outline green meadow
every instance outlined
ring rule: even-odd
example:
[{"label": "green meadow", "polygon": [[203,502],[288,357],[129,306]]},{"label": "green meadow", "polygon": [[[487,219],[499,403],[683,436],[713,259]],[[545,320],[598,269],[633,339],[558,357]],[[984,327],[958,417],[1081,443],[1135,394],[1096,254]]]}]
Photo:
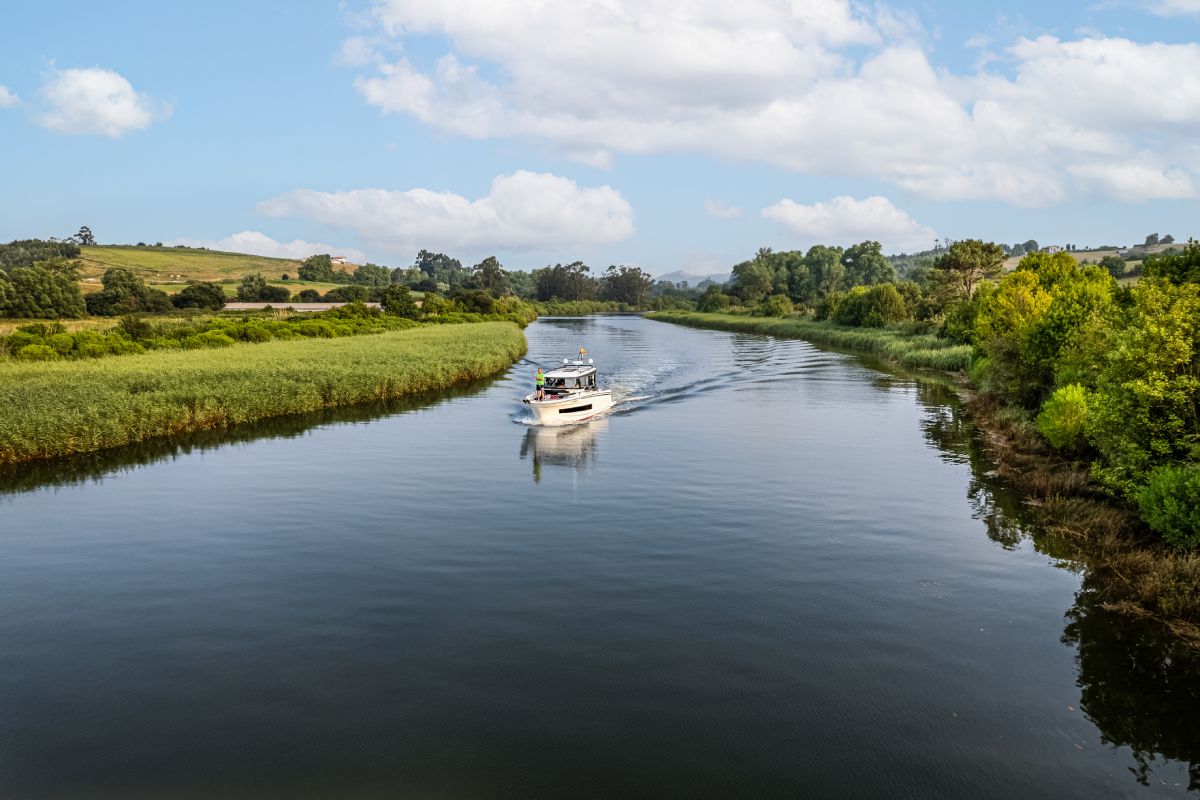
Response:
[{"label": "green meadow", "polygon": [[508,322],[486,322],[474,324],[442,325],[337,339],[299,339],[229,347],[219,350],[157,351],[105,359],[32,363],[0,361],[0,463],[13,463],[92,452],[174,434],[217,429],[258,420],[421,393],[492,375],[506,368],[523,355],[527,346],[519,326]]}]

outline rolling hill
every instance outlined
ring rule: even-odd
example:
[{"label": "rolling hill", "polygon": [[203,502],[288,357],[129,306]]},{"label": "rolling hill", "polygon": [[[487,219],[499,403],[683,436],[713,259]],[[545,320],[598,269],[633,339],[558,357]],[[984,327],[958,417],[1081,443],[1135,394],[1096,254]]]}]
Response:
[{"label": "rolling hill", "polygon": [[[101,277],[108,268],[117,267],[129,269],[148,283],[169,292],[180,289],[190,281],[206,281],[235,284],[247,274],[260,273],[272,284],[285,285],[297,289],[309,286],[296,280],[300,262],[295,260],[183,247],[85,246],[81,248],[81,281],[84,292],[99,290]],[[334,284],[312,284],[312,288],[323,288]],[[281,279],[286,273],[292,279],[285,284]]]}]

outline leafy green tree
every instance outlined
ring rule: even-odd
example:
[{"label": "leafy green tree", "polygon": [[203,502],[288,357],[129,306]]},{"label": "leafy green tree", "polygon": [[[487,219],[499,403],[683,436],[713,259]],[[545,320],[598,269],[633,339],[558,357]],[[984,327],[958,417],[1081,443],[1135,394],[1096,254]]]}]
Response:
[{"label": "leafy green tree", "polygon": [[1200,358],[1200,284],[1173,285],[1160,278],[1146,278],[1131,290],[1132,306],[1119,311],[1104,334],[1088,341],[1092,349],[1085,359],[1099,367],[1092,370],[1096,398],[1089,419],[1088,438],[1102,455],[1092,472],[1111,489],[1132,499],[1152,468],[1177,463],[1195,463],[1200,456],[1200,375],[1196,374]]},{"label": "leafy green tree", "polygon": [[1003,249],[995,243],[986,243],[980,240],[971,239],[953,242],[944,254],[934,262],[934,269],[938,279],[952,297],[970,299],[981,282],[996,278],[1002,273],[1005,257]]},{"label": "leafy green tree", "polygon": [[403,285],[392,285],[384,291],[381,303],[383,308],[386,313],[410,319],[418,319],[421,315],[421,310],[413,299],[409,289]]},{"label": "leafy green tree", "polygon": [[804,256],[804,263],[808,270],[811,290],[810,299],[846,290],[847,286],[845,265],[840,261],[844,251],[839,247],[829,247],[822,245],[813,245]]},{"label": "leafy green tree", "polygon": [[369,299],[370,293],[367,287],[359,285],[348,285],[344,286],[340,286],[326,293],[322,299],[326,302],[338,302],[342,303],[365,302]]},{"label": "leafy green tree", "polygon": [[1120,278],[1125,274],[1126,268],[1126,263],[1120,256],[1114,255],[1107,255],[1100,261],[1099,266],[1107,271],[1114,277]]},{"label": "leafy green tree", "polygon": [[495,298],[503,295],[507,290],[507,284],[504,271],[501,265],[494,256],[489,256],[472,268],[473,278],[477,287],[490,292]]},{"label": "leafy green tree", "polygon": [[1136,499],[1143,517],[1152,529],[1161,534],[1166,542],[1181,550],[1200,548],[1200,464],[1158,467],[1150,473],[1146,484],[1138,490]]},{"label": "leafy green tree", "polygon": [[1200,241],[1190,240],[1181,252],[1158,254],[1147,257],[1143,263],[1143,274],[1148,277],[1161,277],[1177,285],[1187,283],[1200,284]]},{"label": "leafy green tree", "polygon": [[57,259],[77,259],[81,252],[78,245],[70,241],[48,241],[32,239],[30,240],[16,240],[4,245],[0,245],[0,271],[9,272],[18,267],[32,267],[36,262]]},{"label": "leafy green tree", "polygon": [[712,313],[721,311],[729,307],[733,300],[729,295],[722,293],[720,285],[713,284],[708,286],[700,297],[697,302],[697,310],[703,312]]},{"label": "leafy green tree", "polygon": [[1145,247],[1154,246],[1159,244],[1159,236],[1156,232],[1146,236],[1144,244]]},{"label": "leafy green tree", "polygon": [[894,282],[897,276],[895,269],[881,251],[881,243],[873,241],[864,241],[845,250],[840,260],[846,269],[846,279],[849,285],[874,285]]},{"label": "leafy green tree", "polygon": [[214,283],[207,282],[190,284],[172,298],[172,304],[179,309],[186,309],[190,308],[212,310],[220,310],[225,305],[225,295],[221,286]]},{"label": "leafy green tree", "polygon": [[1022,247],[1025,254],[1034,253],[1038,252],[1040,249],[1039,243],[1035,240],[1031,239],[1023,243]]},{"label": "leafy green tree", "polygon": [[746,303],[751,304],[756,303],[772,291],[774,284],[774,276],[772,271],[763,259],[756,258],[750,261],[741,262],[733,267],[730,284],[733,294]]},{"label": "leafy green tree", "polygon": [[76,234],[71,238],[79,245],[91,246],[96,244],[95,238],[90,228],[86,226],[82,226]]},{"label": "leafy green tree", "polygon": [[9,298],[4,314],[11,317],[43,319],[76,318],[86,316],[87,310],[77,280],[74,263],[56,258],[37,262],[33,266],[14,268],[8,277],[9,288],[5,293]]},{"label": "leafy green tree", "polygon": [[391,271],[384,267],[369,262],[358,266],[353,274],[352,282],[356,284],[371,287],[386,287],[392,285],[392,278]]},{"label": "leafy green tree", "polygon": [[241,281],[236,294],[237,300],[243,302],[260,302],[268,286],[266,279],[259,273],[252,273],[244,276]]},{"label": "leafy green tree", "polygon": [[309,288],[300,291],[296,296],[296,302],[307,303],[317,303],[322,301],[322,295],[318,290]]},{"label": "leafy green tree", "polygon": [[335,278],[332,260],[329,254],[317,254],[303,260],[298,271],[298,275],[301,280],[319,282],[338,282]]},{"label": "leafy green tree", "polygon": [[536,287],[536,296],[538,300],[545,301],[556,299],[569,301],[594,299],[598,290],[598,282],[590,274],[590,269],[580,261],[566,265],[556,264],[552,267],[536,270],[533,275]]},{"label": "leafy green tree", "polygon": [[491,293],[484,289],[471,289],[459,288],[452,296],[452,301],[466,312],[484,314],[490,314],[494,312],[495,300]]},{"label": "leafy green tree", "polygon": [[791,316],[794,312],[794,308],[792,302],[786,295],[780,294],[776,294],[765,298],[756,311],[758,315],[762,316],[783,318]]},{"label": "leafy green tree", "polygon": [[86,306],[89,313],[99,316],[115,316],[143,312],[165,312],[173,309],[170,299],[164,292],[149,288],[142,279],[126,268],[109,268],[102,277],[103,290],[86,296]]},{"label": "leafy green tree", "polygon": [[638,267],[619,266],[610,266],[600,280],[600,298],[638,307],[642,307],[654,282],[650,275]]}]

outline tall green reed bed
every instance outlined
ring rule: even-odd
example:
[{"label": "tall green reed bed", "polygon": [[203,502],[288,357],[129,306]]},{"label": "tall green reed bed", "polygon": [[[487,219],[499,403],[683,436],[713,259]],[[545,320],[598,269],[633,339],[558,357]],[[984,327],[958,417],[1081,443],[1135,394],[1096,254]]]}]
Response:
[{"label": "tall green reed bed", "polygon": [[897,328],[857,328],[803,319],[751,317],[725,314],[675,311],[647,313],[647,318],[691,327],[801,339],[816,343],[867,351],[881,355],[909,367],[948,370],[965,370],[971,365],[972,346],[958,344],[931,334],[913,334]]},{"label": "tall green reed bed", "polygon": [[418,328],[349,338],[274,341],[219,350],[161,351],[113,358],[42,363],[0,362],[0,464],[90,452],[173,434],[208,430],[268,418],[398,397],[488,376],[505,369],[523,355],[527,346],[520,328],[506,321]]}]

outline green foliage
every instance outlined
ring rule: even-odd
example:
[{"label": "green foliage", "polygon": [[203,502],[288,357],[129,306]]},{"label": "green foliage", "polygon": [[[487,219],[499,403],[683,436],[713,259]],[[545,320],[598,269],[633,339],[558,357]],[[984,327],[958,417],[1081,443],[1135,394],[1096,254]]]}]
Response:
[{"label": "green foliage", "polygon": [[1112,490],[1132,499],[1149,472],[1159,466],[1195,460],[1200,453],[1200,420],[1196,417],[1200,402],[1200,284],[1172,285],[1161,279],[1143,279],[1132,292],[1133,305],[1115,314],[1105,335],[1089,340],[1091,351],[1080,356],[1097,365],[1092,384],[1097,396],[1087,435],[1102,456],[1093,466],[1093,473]]},{"label": "green foliage", "polygon": [[217,311],[224,307],[225,301],[225,295],[221,285],[209,282],[190,284],[172,298],[172,304],[179,309],[200,309]]},{"label": "green foliage", "polygon": [[756,311],[757,315],[769,317],[790,317],[794,312],[793,304],[787,296],[782,294],[776,294],[765,298]]},{"label": "green foliage", "polygon": [[326,302],[339,302],[343,303],[362,302],[366,302],[370,296],[370,292],[365,286],[357,285],[348,285],[338,287],[326,293],[322,299]]},{"label": "green foliage", "polygon": [[934,262],[933,269],[935,279],[951,298],[970,299],[981,282],[998,277],[1002,272],[1005,255],[1002,247],[998,244],[971,239],[953,242],[945,253]]},{"label": "green foliage", "polygon": [[128,269],[117,267],[107,269],[102,279],[103,287],[101,291],[89,295],[85,298],[88,313],[98,316],[114,316],[142,312],[160,313],[174,308],[166,293],[148,287],[143,280]]},{"label": "green foliage", "polygon": [[1180,549],[1195,549],[1200,546],[1200,466],[1193,464],[1159,467],[1149,474],[1147,482],[1137,493],[1137,501],[1142,517],[1152,529],[1159,533],[1168,544]]},{"label": "green foliage", "polygon": [[500,296],[507,291],[507,283],[504,270],[498,261],[494,256],[489,256],[472,268],[475,286],[480,289],[485,290],[495,296]]},{"label": "green foliage", "polygon": [[822,311],[839,324],[857,327],[881,327],[903,321],[909,318],[907,304],[895,286],[891,282],[868,287],[862,285],[853,287],[846,293],[828,296],[829,301]]},{"label": "green foliage", "polygon": [[1075,450],[1081,449],[1085,443],[1085,434],[1089,417],[1089,391],[1076,383],[1058,388],[1043,405],[1041,411],[1036,420],[1037,429],[1053,447],[1060,449]]},{"label": "green foliage", "polygon": [[301,264],[298,270],[298,275],[301,280],[319,282],[343,282],[345,278],[345,273],[335,276],[331,258],[329,254],[321,254],[308,257]]},{"label": "green foliage", "polygon": [[520,329],[509,323],[495,322],[476,325],[435,326],[395,331],[378,336],[318,340],[276,341],[250,347],[232,347],[218,354],[207,350],[150,352],[139,358],[28,364],[17,361],[0,362],[0,464],[102,450],[165,435],[221,428],[265,418],[375,401],[443,388],[457,382],[481,378],[505,369],[526,351]]},{"label": "green foliage", "polygon": [[394,285],[386,289],[383,295],[381,303],[383,309],[386,313],[409,319],[418,319],[422,312],[413,299],[410,291],[406,285]]},{"label": "green foliage", "polygon": [[380,266],[370,263],[357,266],[352,278],[353,283],[369,287],[386,287],[391,285],[392,281],[391,271],[385,267]]},{"label": "green foliage", "polygon": [[1143,274],[1148,277],[1161,277],[1177,285],[1185,283],[1200,284],[1200,242],[1190,239],[1182,252],[1158,254],[1147,257],[1143,263]]},{"label": "green foliage", "polygon": [[18,240],[0,246],[0,272],[12,272],[15,268],[32,267],[35,263],[59,259],[77,259],[80,255],[80,248],[76,243],[67,241],[55,242],[32,239],[30,240]]},{"label": "green foliage", "polygon": [[536,299],[540,301],[561,300],[570,301],[595,299],[598,291],[598,281],[590,275],[590,269],[580,261],[566,265],[556,264],[552,267],[546,267],[532,272],[536,287]]},{"label": "green foliage", "polygon": [[16,351],[16,356],[19,360],[26,361],[50,361],[57,360],[61,357],[58,352],[50,346],[38,344],[29,344]]},{"label": "green foliage", "polygon": [[720,286],[714,284],[709,286],[701,296],[697,302],[697,310],[703,312],[716,312],[728,308],[734,299],[728,295],[723,293]]},{"label": "green foliage", "polygon": [[73,263],[54,259],[36,262],[34,266],[14,268],[8,277],[0,280],[0,316],[41,319],[79,318],[86,315],[87,309],[77,281]]},{"label": "green foliage", "polygon": [[470,313],[489,314],[493,313],[495,301],[492,295],[484,289],[460,289],[453,294],[451,299],[464,311]]},{"label": "green foliage", "polygon": [[619,266],[610,266],[600,280],[599,297],[604,300],[609,300],[637,307],[642,307],[653,284],[653,278],[639,267]]},{"label": "green foliage", "polygon": [[842,255],[841,262],[846,268],[846,280],[851,285],[874,285],[894,282],[897,277],[896,270],[882,253],[880,242],[865,241],[847,248]]}]

